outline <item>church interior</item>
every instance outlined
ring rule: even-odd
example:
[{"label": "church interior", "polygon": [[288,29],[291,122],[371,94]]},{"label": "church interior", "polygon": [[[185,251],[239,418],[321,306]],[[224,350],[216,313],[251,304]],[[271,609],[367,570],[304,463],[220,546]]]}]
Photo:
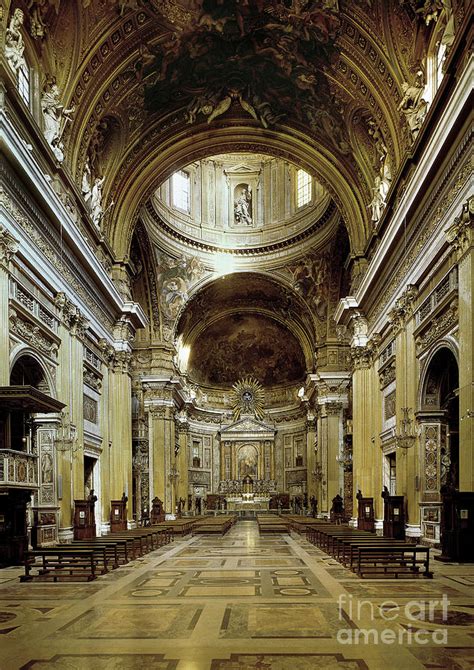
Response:
[{"label": "church interior", "polygon": [[474,407],[472,123],[472,7],[468,0],[0,0],[0,669],[101,670],[148,668],[155,670],[378,670],[469,669],[474,667]]}]

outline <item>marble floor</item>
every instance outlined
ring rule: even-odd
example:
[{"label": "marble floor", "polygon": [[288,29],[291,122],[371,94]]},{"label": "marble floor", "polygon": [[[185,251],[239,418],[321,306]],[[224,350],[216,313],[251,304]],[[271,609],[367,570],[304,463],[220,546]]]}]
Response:
[{"label": "marble floor", "polygon": [[319,670],[438,670],[472,670],[474,666],[474,566],[433,563],[434,579],[361,580],[296,534],[259,536],[255,521],[239,521],[224,538],[204,535],[178,541],[89,583],[19,583],[19,568],[0,569],[0,669],[69,670]]}]

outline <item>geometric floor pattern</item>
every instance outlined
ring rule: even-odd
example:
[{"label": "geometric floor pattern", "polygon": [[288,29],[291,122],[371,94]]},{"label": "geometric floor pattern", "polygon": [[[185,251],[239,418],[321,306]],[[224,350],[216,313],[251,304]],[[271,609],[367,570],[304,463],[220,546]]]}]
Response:
[{"label": "geometric floor pattern", "polygon": [[260,536],[255,522],[241,520],[223,537],[202,535],[178,541],[89,583],[19,583],[20,568],[0,569],[0,670],[209,670],[472,670],[474,666],[474,566],[433,562],[434,580],[415,579],[399,580],[360,579],[296,534]]}]

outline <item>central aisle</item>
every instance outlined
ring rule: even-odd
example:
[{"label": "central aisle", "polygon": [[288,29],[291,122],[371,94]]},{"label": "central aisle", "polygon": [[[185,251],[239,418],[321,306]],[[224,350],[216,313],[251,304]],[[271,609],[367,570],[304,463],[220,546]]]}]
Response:
[{"label": "central aisle", "polygon": [[[281,670],[376,670],[438,668],[466,668],[474,666],[473,642],[463,622],[450,625],[454,649],[430,646],[344,644],[337,640],[342,634],[345,641],[356,628],[403,630],[409,622],[400,615],[390,622],[381,615],[378,604],[388,600],[401,604],[421,598],[429,601],[446,593],[452,602],[461,604],[460,613],[468,606],[470,587],[466,566],[442,566],[447,575],[429,581],[419,580],[397,581],[360,580],[299,536],[275,535],[260,537],[255,521],[239,521],[226,536],[198,536],[176,542],[88,584],[18,583],[19,569],[0,570],[0,598],[1,670],[32,668],[39,670],[248,670],[252,669]],[[354,605],[363,600],[369,603],[359,617]],[[338,599],[341,595],[345,611],[339,611]]]}]

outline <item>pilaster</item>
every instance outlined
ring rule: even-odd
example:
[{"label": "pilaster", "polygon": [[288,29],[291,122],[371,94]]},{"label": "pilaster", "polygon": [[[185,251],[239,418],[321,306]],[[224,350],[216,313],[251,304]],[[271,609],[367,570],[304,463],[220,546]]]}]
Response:
[{"label": "pilaster", "polygon": [[[407,520],[411,525],[419,526],[419,493],[417,484],[419,480],[419,446],[415,432],[414,412],[417,405],[418,376],[414,332],[413,305],[417,295],[416,287],[409,285],[400,298],[396,300],[394,308],[388,313],[388,319],[395,337],[396,358],[395,365],[396,391],[396,439],[397,447],[396,494],[405,496]],[[401,441],[398,437],[408,437]],[[405,429],[408,435],[403,435]]]},{"label": "pilaster", "polygon": [[[312,442],[316,444],[316,451],[308,443],[311,437],[307,438],[308,476],[310,486],[318,500],[320,513],[329,513],[332,499],[338,494],[342,495],[344,490],[344,474],[340,464],[340,456],[342,451],[344,428],[344,410],[348,405],[348,389],[350,381],[350,373],[344,370],[337,372],[333,371],[329,372],[324,371],[309,376],[316,391],[316,401],[318,410],[317,435],[313,437]],[[307,391],[311,396],[311,389]]]},{"label": "pilaster", "polygon": [[84,499],[83,422],[83,350],[82,337],[87,323],[77,306],[61,291],[56,296],[55,301],[59,318],[59,327],[58,332],[61,342],[58,353],[58,362],[57,387],[58,395],[67,406],[62,413],[55,440],[58,463],[58,479],[60,483],[58,487],[60,511],[59,536],[62,541],[72,539],[74,503],[74,499]]},{"label": "pilaster", "polygon": [[0,323],[4,325],[0,330],[0,361],[2,361],[0,368],[0,385],[8,386],[10,376],[9,355],[10,351],[9,346],[9,328],[5,326],[9,323],[9,284],[10,264],[13,257],[18,252],[19,243],[10,233],[7,229],[0,225]]},{"label": "pilaster", "polygon": [[176,458],[176,469],[178,476],[177,481],[176,494],[177,498],[184,498],[187,502],[188,490],[188,458],[189,424],[186,413],[180,413],[176,418],[176,429],[178,437],[178,452]]},{"label": "pilaster", "polygon": [[458,309],[459,327],[459,432],[459,491],[474,491],[474,452],[472,448],[474,441],[474,332],[473,325],[474,297],[474,233],[473,229],[474,211],[474,197],[471,197],[463,206],[461,214],[447,231],[447,238],[454,248],[458,262],[458,275],[459,297]]},{"label": "pilaster", "polygon": [[166,512],[173,513],[174,482],[170,475],[174,473],[175,461],[176,431],[174,393],[173,383],[168,379],[154,379],[148,378],[143,385],[145,410],[148,414],[149,439],[150,447],[150,492],[151,498],[157,496],[163,501]]},{"label": "pilaster", "polygon": [[307,488],[308,498],[314,496],[318,499],[318,483],[316,473],[317,433],[316,434],[317,422],[316,412],[308,411],[306,425],[306,451],[307,473]]}]

